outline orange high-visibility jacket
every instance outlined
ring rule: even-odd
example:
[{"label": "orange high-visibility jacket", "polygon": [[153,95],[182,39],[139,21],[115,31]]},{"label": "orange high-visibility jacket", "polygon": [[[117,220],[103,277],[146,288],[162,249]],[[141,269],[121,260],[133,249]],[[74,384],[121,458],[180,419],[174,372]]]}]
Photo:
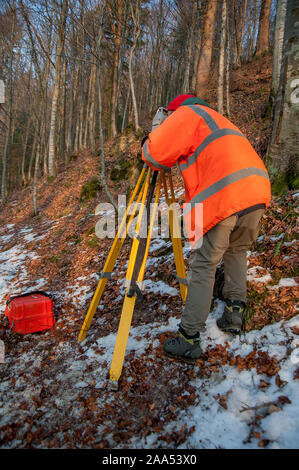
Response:
[{"label": "orange high-visibility jacket", "polygon": [[[222,220],[238,212],[256,205],[263,204],[267,207],[270,201],[271,193],[269,177],[265,165],[246,138],[234,124],[213,109],[199,105],[182,105],[157,128],[149,134],[149,138],[145,143],[142,150],[142,158],[152,169],[170,171],[171,167],[178,163],[185,185],[187,207],[185,211],[185,223],[188,217],[192,219],[192,213],[198,203],[203,203],[202,235]],[[192,245],[199,240],[190,240]]]}]

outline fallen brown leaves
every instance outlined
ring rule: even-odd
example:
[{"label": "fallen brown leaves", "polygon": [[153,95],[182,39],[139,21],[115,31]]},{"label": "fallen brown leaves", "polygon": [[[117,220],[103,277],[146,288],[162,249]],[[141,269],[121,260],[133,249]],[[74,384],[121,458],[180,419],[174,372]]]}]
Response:
[{"label": "fallen brown leaves", "polygon": [[232,392],[232,390],[228,390],[224,395],[217,394],[215,397],[216,401],[217,399],[221,407],[224,407],[222,408],[227,409],[227,401],[228,397]]},{"label": "fallen brown leaves", "polygon": [[235,359],[235,364],[238,368],[239,372],[245,369],[250,369],[255,367],[258,374],[264,374],[268,376],[274,376],[278,372],[280,368],[275,358],[270,358],[267,352],[263,351],[257,351],[253,350],[253,351],[243,358],[239,354]]},{"label": "fallen brown leaves", "polygon": [[[270,377],[276,375],[280,368],[278,362],[275,358],[271,358],[267,352],[259,350],[254,350],[244,357],[237,355],[235,358],[227,349],[228,345],[227,342],[225,346],[217,345],[214,347],[209,347],[203,360],[202,366],[204,365],[214,372],[218,371],[220,366],[227,364],[237,367],[239,372],[243,370],[249,370],[255,367],[260,376],[264,374]],[[260,388],[266,387],[266,382],[262,381]],[[197,361],[198,365],[199,361]]]}]

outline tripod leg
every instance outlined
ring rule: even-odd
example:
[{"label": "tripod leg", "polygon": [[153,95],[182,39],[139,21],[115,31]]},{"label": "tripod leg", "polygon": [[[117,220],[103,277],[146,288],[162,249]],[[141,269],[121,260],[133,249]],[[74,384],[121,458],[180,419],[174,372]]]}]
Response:
[{"label": "tripod leg", "polygon": [[153,210],[151,217],[150,225],[147,238],[147,242],[144,256],[140,271],[138,278],[138,282],[142,282],[145,270],[149,249],[150,243],[152,236],[158,205],[158,204],[160,193],[161,186],[162,176],[160,171],[157,187],[156,190],[154,205]]},{"label": "tripod leg", "polygon": [[168,193],[168,189],[165,174],[163,171],[162,179],[165,193],[166,202],[169,208],[169,219],[170,233],[172,241],[175,263],[177,274],[177,278],[179,282],[181,295],[183,301],[187,300],[186,299],[187,293],[187,288],[186,273],[183,254],[180,229],[176,207],[174,191],[171,175],[169,175],[169,182],[171,197],[169,197]]},{"label": "tripod leg", "polygon": [[[139,193],[128,222],[127,225],[126,223],[127,217],[142,181],[146,168],[144,167],[140,175],[134,190],[129,201],[129,203],[109,253],[104,266],[99,283],[93,297],[79,334],[78,338],[78,342],[82,342],[86,337],[88,331],[106,285],[107,281],[110,277],[117,258],[124,242],[128,228],[132,221],[136,212],[139,203],[144,191],[145,185],[145,181]],[[125,223],[126,225],[126,230],[124,231]]]},{"label": "tripod leg", "polygon": [[[141,208],[139,212],[135,231],[137,235],[140,231],[140,227],[142,222],[145,206],[147,196],[149,188],[150,183],[151,169],[149,169],[146,177],[144,190],[142,196],[141,204]],[[126,275],[126,281],[131,280],[136,257],[140,241],[138,236],[134,236],[133,242],[130,256]]]},{"label": "tripod leg", "polygon": [[[128,287],[123,305],[114,351],[110,371],[111,388],[115,390],[118,388],[118,381],[122,371],[126,348],[131,324],[136,298],[136,293],[132,296],[128,298]],[[158,186],[157,184],[156,191],[154,209],[151,215],[151,219],[147,236],[147,241],[143,261],[139,273],[137,281],[141,283],[143,279],[149,248],[151,238],[155,220],[161,184],[161,175],[159,175]],[[134,264],[136,260],[136,255],[132,250],[130,257],[128,272],[130,266],[130,271],[128,274],[131,276],[133,272]]]}]

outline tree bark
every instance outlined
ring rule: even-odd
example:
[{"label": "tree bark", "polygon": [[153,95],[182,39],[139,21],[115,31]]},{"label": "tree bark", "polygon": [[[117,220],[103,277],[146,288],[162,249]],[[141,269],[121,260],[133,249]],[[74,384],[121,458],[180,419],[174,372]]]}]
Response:
[{"label": "tree bark", "polygon": [[298,125],[299,119],[299,81],[298,77],[299,61],[299,36],[298,32],[299,14],[299,7],[295,0],[288,0],[287,4],[283,52],[278,95],[275,104],[275,110],[272,134],[267,156],[273,168],[288,175],[289,180],[293,180],[298,177],[299,165],[299,129]]},{"label": "tree bark", "polygon": [[136,98],[135,93],[135,89],[132,70],[132,65],[135,51],[137,44],[138,39],[140,35],[140,0],[137,0],[135,7],[136,7],[136,11],[134,13],[134,8],[131,3],[131,13],[133,20],[134,24],[133,39],[133,44],[131,48],[129,62],[129,75],[131,92],[133,108],[134,112],[134,124],[136,132],[140,130],[139,122],[139,118]]},{"label": "tree bark", "polygon": [[93,77],[92,66],[89,71],[89,78],[88,91],[86,103],[85,108],[86,106],[86,117],[84,120],[85,125],[83,134],[84,134],[82,147],[85,148],[88,146],[88,134],[90,125],[89,121],[90,115],[91,101],[92,95],[93,81]]},{"label": "tree bark", "polygon": [[259,28],[257,40],[256,55],[258,56],[265,52],[269,49],[269,25],[271,5],[271,0],[262,0],[261,9],[259,19]]},{"label": "tree bark", "polygon": [[11,137],[12,121],[13,95],[13,83],[12,85],[13,77],[13,60],[14,54],[13,49],[15,33],[16,24],[15,23],[16,18],[15,15],[15,2],[13,2],[13,17],[11,33],[11,41],[9,59],[9,67],[8,90],[8,123],[5,141],[2,162],[1,194],[2,202],[4,204],[6,201],[6,179],[7,161],[7,157],[9,142]]},{"label": "tree bark", "polygon": [[31,117],[29,116],[27,120],[27,124],[26,128],[25,137],[23,145],[22,164],[21,169],[22,181],[23,185],[26,185],[25,165],[26,161],[26,156],[28,141],[30,128],[31,122]]},{"label": "tree bark", "polygon": [[221,28],[220,51],[219,58],[218,81],[218,91],[217,108],[219,113],[224,114],[223,100],[224,102],[224,81],[225,59],[225,55],[226,33],[226,1],[224,0],[222,6],[222,19]]},{"label": "tree bark", "polygon": [[197,34],[195,46],[195,53],[194,66],[192,79],[191,86],[191,91],[195,93],[196,87],[197,73],[199,60],[201,43],[202,35],[202,27],[200,26],[198,26],[197,30]]},{"label": "tree bark", "polygon": [[235,41],[234,43],[235,47],[234,52],[235,50],[234,57],[234,66],[238,68],[241,64],[241,59],[240,61],[241,54],[240,33],[240,24],[239,20],[240,20],[237,8],[237,0],[233,0],[233,12],[235,32],[234,37],[235,37]]},{"label": "tree bark", "polygon": [[207,5],[207,9],[205,21],[203,37],[200,57],[197,71],[196,90],[196,94],[199,96],[204,97],[207,90],[207,86],[210,72],[211,61],[212,57],[212,51],[216,16],[218,0],[208,0]]},{"label": "tree bark", "polygon": [[128,89],[125,104],[123,115],[121,131],[121,133],[123,133],[125,126],[126,122],[126,118],[128,106],[130,95],[130,87],[128,87]]},{"label": "tree bark", "polygon": [[60,84],[61,66],[61,57],[63,50],[64,46],[65,32],[65,26],[68,8],[68,0],[63,0],[60,17],[59,24],[58,44],[57,45],[55,67],[55,82],[52,100],[51,117],[50,123],[49,146],[49,175],[53,177],[56,175],[56,125],[57,117],[58,101]]},{"label": "tree bark", "polygon": [[72,57],[70,63],[70,89],[69,102],[70,100],[69,108],[69,112],[68,119],[69,117],[68,126],[67,151],[67,162],[68,162],[72,153],[73,149],[73,135],[72,137],[73,129],[73,119],[74,97],[74,69],[75,47],[75,40],[74,25],[72,25]]},{"label": "tree bark", "polygon": [[191,23],[191,27],[188,36],[187,57],[185,68],[184,80],[183,83],[183,93],[187,93],[190,92],[189,86],[190,78],[191,61],[192,57],[194,32],[197,16],[196,17],[197,4],[196,0],[193,0],[192,18]]},{"label": "tree bark", "polygon": [[[230,80],[230,55],[231,51],[230,40],[229,16],[227,13],[226,18],[227,38],[227,44],[226,65],[226,113],[228,118],[230,119],[230,98],[229,94]],[[227,12],[228,14],[228,8],[226,8]]]},{"label": "tree bark", "polygon": [[40,142],[38,142],[37,147],[35,159],[34,179],[33,180],[33,207],[34,215],[36,215],[38,214],[37,203],[37,187],[38,173],[40,157]]},{"label": "tree bark", "polygon": [[272,100],[275,100],[277,96],[279,85],[281,68],[284,37],[287,0],[278,0],[277,5],[276,19],[275,26],[274,44],[273,59],[272,77],[271,88],[271,96]]},{"label": "tree bark", "polygon": [[99,129],[100,143],[101,165],[101,181],[105,190],[107,196],[110,201],[117,211],[117,205],[112,195],[109,190],[106,179],[105,170],[105,156],[104,141],[102,119],[102,102],[101,79],[101,45],[103,33],[103,27],[102,23],[103,19],[103,7],[100,15],[101,23],[100,29],[98,34],[97,43],[97,58],[98,62],[97,73],[98,98],[98,115]]},{"label": "tree bark", "polygon": [[255,5],[254,10],[255,14],[254,23],[254,29],[252,45],[252,54],[254,54],[256,47],[256,43],[258,27],[259,16],[258,13],[258,0],[255,0]]},{"label": "tree bark", "polygon": [[89,136],[91,151],[92,155],[94,155],[96,146],[95,141],[94,117],[95,107],[95,92],[96,72],[96,68],[93,64],[91,67],[91,76],[90,97],[90,103],[88,119],[89,127]]},{"label": "tree bark", "polygon": [[61,117],[60,138],[60,153],[63,158],[63,160],[65,164],[67,163],[66,150],[66,141],[65,143],[66,137],[66,73],[67,65],[66,60],[65,58],[63,62],[62,79],[62,87],[61,108]]},{"label": "tree bark", "polygon": [[122,29],[124,25],[124,5],[123,0],[117,0],[116,25],[114,20],[111,6],[108,2],[108,7],[110,12],[111,18],[111,26],[113,34],[114,51],[113,60],[112,92],[111,101],[111,134],[114,138],[117,134],[116,118],[117,106],[117,97],[118,83],[119,59],[120,49],[121,47]]}]

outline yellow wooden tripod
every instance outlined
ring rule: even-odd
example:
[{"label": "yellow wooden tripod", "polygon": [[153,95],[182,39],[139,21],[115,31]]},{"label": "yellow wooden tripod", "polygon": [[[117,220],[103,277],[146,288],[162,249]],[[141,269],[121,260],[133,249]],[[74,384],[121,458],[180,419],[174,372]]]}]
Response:
[{"label": "yellow wooden tripod", "polygon": [[[173,183],[170,172],[166,178],[164,171],[156,172],[144,166],[129,202],[104,266],[99,283],[93,297],[84,321],[78,339],[79,343],[85,339],[93,317],[96,311],[107,282],[110,277],[120,251],[124,242],[129,227],[135,215],[140,202],[142,203],[138,214],[135,233],[133,241],[126,274],[126,290],[110,371],[110,383],[112,389],[117,390],[119,380],[122,370],[129,333],[136,299],[140,292],[139,286],[143,280],[147,258],[154,225],[161,187],[163,184],[166,202],[169,210],[169,225],[178,280],[180,284],[181,299],[186,300],[187,290],[186,274],[184,262],[178,217],[176,209]],[[154,204],[147,232],[147,238],[140,237],[142,221],[144,216],[144,210],[148,210],[155,190],[156,189]],[[168,190],[167,180],[170,185]]]}]

